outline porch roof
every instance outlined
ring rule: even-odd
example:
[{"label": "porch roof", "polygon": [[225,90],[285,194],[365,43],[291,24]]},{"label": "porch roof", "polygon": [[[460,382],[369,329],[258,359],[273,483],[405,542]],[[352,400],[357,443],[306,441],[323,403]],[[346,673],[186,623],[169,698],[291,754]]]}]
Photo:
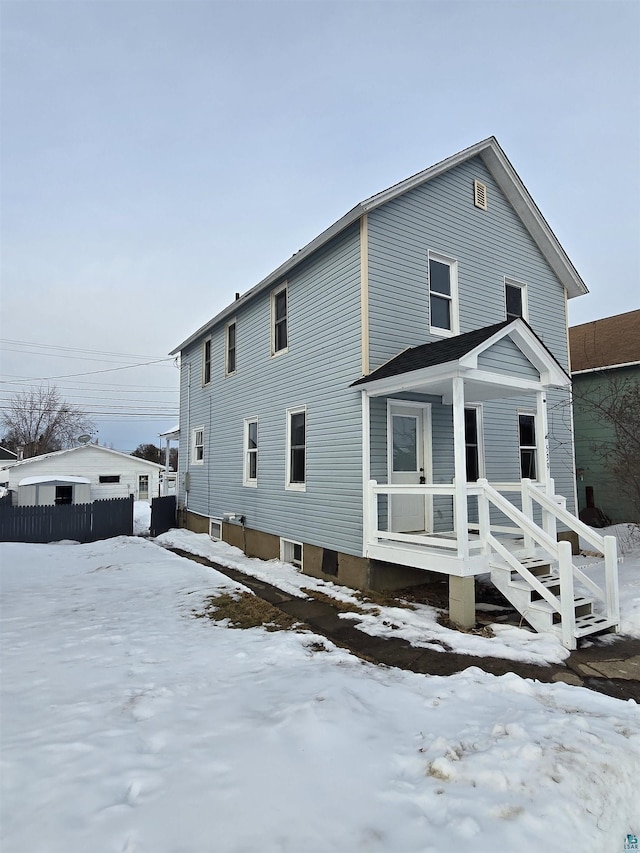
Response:
[{"label": "porch roof", "polygon": [[[442,340],[406,349],[366,376],[355,381],[351,387],[359,386],[373,395],[411,391],[450,397],[452,377],[462,377],[465,381],[465,397],[469,402],[517,395],[553,386],[570,386],[570,377],[525,321],[519,318],[506,321]],[[500,373],[478,369],[478,357],[504,338],[509,338],[539,373],[539,380],[527,379],[510,372]]]}]

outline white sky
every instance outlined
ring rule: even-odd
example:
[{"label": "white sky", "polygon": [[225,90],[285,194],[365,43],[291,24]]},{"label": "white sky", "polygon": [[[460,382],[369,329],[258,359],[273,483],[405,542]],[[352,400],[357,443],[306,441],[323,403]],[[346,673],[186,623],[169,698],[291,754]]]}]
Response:
[{"label": "white sky", "polygon": [[100,441],[128,451],[176,424],[178,374],[169,360],[159,366],[133,369],[126,366],[161,357],[232,300],[236,290],[243,293],[360,200],[494,133],[592,292],[571,303],[571,324],[638,308],[640,272],[640,5],[635,2],[303,2],[2,2],[2,379],[0,403],[30,380],[121,368],[116,372],[52,379],[70,400],[98,414]]}]

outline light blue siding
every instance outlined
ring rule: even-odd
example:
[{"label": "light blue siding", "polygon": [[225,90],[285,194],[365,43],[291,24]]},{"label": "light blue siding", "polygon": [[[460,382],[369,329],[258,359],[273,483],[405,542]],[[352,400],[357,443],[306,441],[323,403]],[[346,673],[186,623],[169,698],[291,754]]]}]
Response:
[{"label": "light blue siding", "polygon": [[541,376],[538,371],[518,348],[511,339],[502,339],[478,357],[478,368],[495,373],[539,381]]},{"label": "light blue siding", "polygon": [[[506,320],[504,277],[526,284],[529,324],[562,366],[567,367],[566,293],[522,223],[480,159],[475,158],[371,212],[368,216],[370,365],[373,370],[406,348],[443,339],[430,333],[426,261],[430,250],[457,261],[460,328],[462,333]],[[517,408],[536,409],[534,396],[484,404],[485,461],[488,479],[514,481],[520,477],[517,428]],[[567,497],[569,508],[573,508],[572,441],[566,391],[549,394],[551,467],[558,491]],[[480,367],[497,372],[538,380],[539,375],[511,342],[504,341],[479,358]],[[437,483],[436,460],[442,458],[451,467],[442,466],[443,483],[453,477],[451,436],[438,431],[450,429],[451,419],[441,419],[433,408],[434,479]],[[487,185],[488,211],[483,211],[473,205],[473,180],[477,178]]]},{"label": "light blue siding", "polygon": [[[270,294],[266,292],[240,308],[237,314],[237,370],[234,376],[224,376],[224,322],[212,332],[212,380],[210,386],[201,388],[201,342],[194,343],[183,355],[181,425],[187,422],[186,401],[187,364],[191,364],[191,427],[205,426],[205,466],[190,466],[189,510],[203,515],[220,516],[226,511],[243,514],[250,528],[348,553],[361,554],[362,541],[362,511],[361,392],[348,386],[361,374],[360,319],[360,259],[359,230],[357,224],[301,265],[288,279],[288,352],[271,357],[270,320]],[[307,419],[306,492],[285,490],[287,409],[306,406]],[[258,418],[258,488],[243,487],[243,424],[249,416]],[[186,458],[186,431],[181,441],[181,465]],[[179,497],[184,502],[184,488]]]}]

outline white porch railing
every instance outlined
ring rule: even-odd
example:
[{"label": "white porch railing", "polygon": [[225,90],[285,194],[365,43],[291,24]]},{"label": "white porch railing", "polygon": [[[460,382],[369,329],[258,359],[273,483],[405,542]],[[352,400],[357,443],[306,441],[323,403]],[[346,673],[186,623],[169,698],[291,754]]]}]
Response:
[{"label": "white porch railing", "polygon": [[[413,545],[423,553],[425,548],[436,549],[440,556],[448,556],[453,562],[485,556],[484,572],[492,551],[496,553],[561,615],[563,643],[573,642],[575,634],[574,586],[577,581],[603,604],[609,621],[616,624],[619,619],[617,564],[617,545],[615,537],[600,535],[566,510],[566,499],[553,494],[553,480],[545,486],[525,479],[517,483],[500,483],[492,485],[485,479],[463,485],[467,496],[477,498],[478,522],[462,528],[454,523],[454,531],[448,534],[404,533],[378,529],[378,500],[380,496],[412,495],[425,497],[450,496],[455,507],[456,484],[390,485],[370,481],[364,511],[365,541],[368,545],[394,544]],[[602,588],[572,563],[570,542],[557,541],[557,525],[558,521],[579,535],[604,557],[605,582]],[[558,566],[560,593],[559,597],[548,590],[497,537],[505,533],[522,536],[525,555],[543,552],[550,562]],[[491,522],[491,506],[512,524],[496,524]],[[504,493],[520,493],[522,510],[507,499]],[[535,506],[540,508],[541,526],[534,519]],[[479,534],[476,542],[469,539],[470,530]]]}]

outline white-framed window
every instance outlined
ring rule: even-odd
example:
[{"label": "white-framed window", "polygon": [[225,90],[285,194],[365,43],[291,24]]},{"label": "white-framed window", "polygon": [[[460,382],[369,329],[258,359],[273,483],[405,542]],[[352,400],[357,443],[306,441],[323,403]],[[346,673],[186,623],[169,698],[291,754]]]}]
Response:
[{"label": "white-framed window", "polygon": [[428,251],[428,276],[430,331],[434,334],[446,336],[459,334],[458,283],[457,261],[434,252]]},{"label": "white-framed window", "polygon": [[193,428],[192,433],[192,446],[191,459],[192,465],[204,465],[204,426]]},{"label": "white-framed window", "polygon": [[227,376],[236,374],[236,321],[232,320],[225,326],[225,373]]},{"label": "white-framed window", "polygon": [[483,477],[484,473],[483,433],[482,424],[482,409],[480,405],[472,405],[464,407],[465,433],[466,473],[467,482],[474,482]]},{"label": "white-framed window", "polygon": [[295,567],[302,571],[303,567],[303,544],[299,542],[282,538],[280,538],[280,558],[282,562],[290,563]]},{"label": "white-framed window", "polygon": [[286,488],[291,490],[306,491],[306,407],[287,410],[287,454],[286,477]]},{"label": "white-framed window", "polygon": [[521,477],[533,480],[537,480],[537,465],[536,461],[537,455],[536,432],[535,414],[532,412],[520,411],[518,414],[518,425],[519,443],[520,465]]},{"label": "white-framed window", "polygon": [[138,475],[138,498],[141,500],[148,500],[149,496],[149,475]]},{"label": "white-framed window", "polygon": [[507,320],[513,320],[519,317],[528,322],[527,287],[524,283],[505,277],[504,280],[505,305],[505,314]]},{"label": "white-framed window", "polygon": [[222,530],[223,532],[222,523],[223,525],[222,519],[218,518],[210,518],[209,531],[210,538],[215,541],[222,541]]},{"label": "white-framed window", "polygon": [[211,338],[207,338],[203,343],[202,348],[202,384],[207,386],[211,381]]},{"label": "white-framed window", "polygon": [[244,420],[244,456],[243,479],[243,486],[257,487],[258,444],[258,418],[248,418]]},{"label": "white-framed window", "polygon": [[286,283],[271,292],[271,352],[273,356],[287,351],[288,347],[288,288]]}]

